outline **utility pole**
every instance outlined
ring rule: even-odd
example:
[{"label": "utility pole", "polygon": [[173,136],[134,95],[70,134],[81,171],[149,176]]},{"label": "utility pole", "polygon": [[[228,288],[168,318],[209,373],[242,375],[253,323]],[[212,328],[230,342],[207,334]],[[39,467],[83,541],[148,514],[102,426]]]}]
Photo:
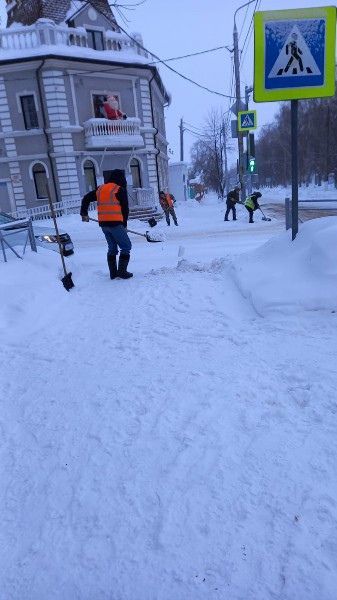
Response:
[{"label": "utility pole", "polygon": [[[245,88],[245,98],[246,110],[249,110],[249,105],[250,93],[253,92],[253,87],[250,87],[246,85]],[[247,132],[247,165],[249,165],[249,160],[251,156],[250,137],[250,132]],[[252,194],[252,175],[250,172],[248,182],[248,194]]]},{"label": "utility pole", "polygon": [[[240,110],[241,104],[240,71],[239,42],[238,36],[238,32],[236,22],[236,16],[239,10],[253,3],[256,0],[250,0],[244,4],[237,9],[234,14],[233,44],[234,46],[234,66],[235,72],[236,94],[236,110],[237,114]],[[245,201],[246,193],[244,177],[244,159],[243,136],[242,132],[238,131],[238,149],[239,157],[238,162],[239,180],[241,188],[241,197]]]},{"label": "utility pole", "polygon": [[[237,115],[240,110],[241,103],[240,74],[239,46],[238,41],[238,32],[236,22],[234,18],[233,44],[234,42],[234,67],[235,71],[236,93],[236,109]],[[244,167],[243,163],[244,161],[243,134],[242,132],[238,131],[238,152],[239,156],[238,163],[238,170],[239,180],[241,188],[241,196],[244,201],[246,195],[245,184],[243,175]]]},{"label": "utility pole", "polygon": [[184,160],[184,130],[185,132],[183,118],[181,118],[180,123],[179,130],[180,128],[180,161],[183,162]]}]

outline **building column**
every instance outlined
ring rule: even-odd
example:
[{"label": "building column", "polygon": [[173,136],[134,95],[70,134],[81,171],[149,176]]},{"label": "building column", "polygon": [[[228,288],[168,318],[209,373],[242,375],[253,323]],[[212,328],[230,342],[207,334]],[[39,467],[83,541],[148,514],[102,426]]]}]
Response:
[{"label": "building column", "polygon": [[0,120],[3,132],[6,136],[4,139],[4,143],[7,157],[11,159],[8,164],[12,187],[14,195],[15,209],[18,210],[26,206],[24,191],[22,184],[20,165],[17,160],[17,151],[15,138],[10,135],[13,130],[11,117],[9,109],[10,103],[7,97],[5,85],[3,77],[0,77]]},{"label": "building column", "polygon": [[56,131],[49,134],[52,142],[54,153],[58,155],[55,159],[58,180],[61,197],[57,200],[80,199],[79,173],[77,169],[76,160],[74,156],[67,156],[67,154],[75,152],[71,133],[62,133],[62,128],[70,126],[69,111],[64,78],[61,72],[56,70],[45,70],[42,75],[45,98],[50,127],[50,129]]},{"label": "building column", "polygon": [[[157,150],[155,146],[154,133],[145,133],[144,136],[146,149],[150,152],[147,157],[149,182],[154,191],[156,202],[157,204],[159,195],[158,182],[156,159]],[[148,79],[140,79],[140,91],[143,116],[143,123],[144,127],[153,128],[154,126],[151,107],[150,85]]]}]

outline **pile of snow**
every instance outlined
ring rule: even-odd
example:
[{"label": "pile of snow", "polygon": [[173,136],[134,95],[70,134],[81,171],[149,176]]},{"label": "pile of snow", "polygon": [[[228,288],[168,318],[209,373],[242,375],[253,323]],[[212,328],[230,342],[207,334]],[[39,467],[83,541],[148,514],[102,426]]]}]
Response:
[{"label": "pile of snow", "polygon": [[328,217],[309,221],[303,224],[295,241],[291,242],[291,231],[286,232],[270,240],[260,248],[247,255],[240,256],[233,266],[235,278],[244,296],[250,299],[258,313],[265,316],[275,312],[290,313],[306,310],[337,310],[337,217]]}]

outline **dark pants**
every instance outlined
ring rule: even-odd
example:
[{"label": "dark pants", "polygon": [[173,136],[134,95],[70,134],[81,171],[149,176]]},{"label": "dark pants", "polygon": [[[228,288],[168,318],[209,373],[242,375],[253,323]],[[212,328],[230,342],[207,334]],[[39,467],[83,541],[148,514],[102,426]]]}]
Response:
[{"label": "dark pants", "polygon": [[246,207],[246,208],[249,213],[249,223],[254,223],[253,217],[254,213],[253,209],[252,209],[248,207]]},{"label": "dark pants", "polygon": [[114,226],[108,227],[102,227],[102,230],[106,238],[108,245],[108,255],[113,256],[118,255],[118,249],[119,247],[122,255],[130,255],[132,245],[128,235],[126,227],[122,224]]},{"label": "dark pants", "polygon": [[164,211],[165,213],[165,214],[167,225],[170,225],[170,215],[171,215],[176,226],[178,224],[177,221],[177,219],[175,211],[173,207],[170,207]]},{"label": "dark pants", "polygon": [[225,215],[225,220],[228,220],[229,214],[232,210],[233,220],[236,220],[236,208],[235,203],[229,202],[227,202],[226,205],[227,205],[227,209]]}]

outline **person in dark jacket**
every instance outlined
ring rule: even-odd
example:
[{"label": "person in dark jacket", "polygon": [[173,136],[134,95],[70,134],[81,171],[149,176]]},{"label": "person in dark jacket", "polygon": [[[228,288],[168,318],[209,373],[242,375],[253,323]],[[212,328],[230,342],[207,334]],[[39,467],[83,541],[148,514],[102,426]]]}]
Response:
[{"label": "person in dark jacket", "polygon": [[[97,201],[97,208],[99,225],[102,229],[107,241],[108,247],[107,259],[111,280],[119,277],[123,279],[129,279],[134,275],[126,270],[130,259],[130,253],[132,245],[127,232],[127,221],[129,213],[127,190],[127,183],[125,177],[124,171],[116,169],[110,172],[106,182],[95,190],[88,193],[83,197],[82,201],[80,214],[84,222],[89,222],[88,210],[90,203]],[[120,249],[119,261],[117,266],[117,261],[118,249]]]},{"label": "person in dark jacket", "polygon": [[227,198],[226,203],[227,208],[224,219],[226,221],[230,220],[229,219],[229,214],[232,210],[233,220],[236,220],[236,203],[240,202],[240,186],[237,186],[227,194]]},{"label": "person in dark jacket", "polygon": [[248,196],[244,204],[246,208],[249,213],[249,223],[254,223],[254,221],[253,216],[255,211],[260,208],[258,201],[258,199],[262,196],[261,192],[255,192]]}]

